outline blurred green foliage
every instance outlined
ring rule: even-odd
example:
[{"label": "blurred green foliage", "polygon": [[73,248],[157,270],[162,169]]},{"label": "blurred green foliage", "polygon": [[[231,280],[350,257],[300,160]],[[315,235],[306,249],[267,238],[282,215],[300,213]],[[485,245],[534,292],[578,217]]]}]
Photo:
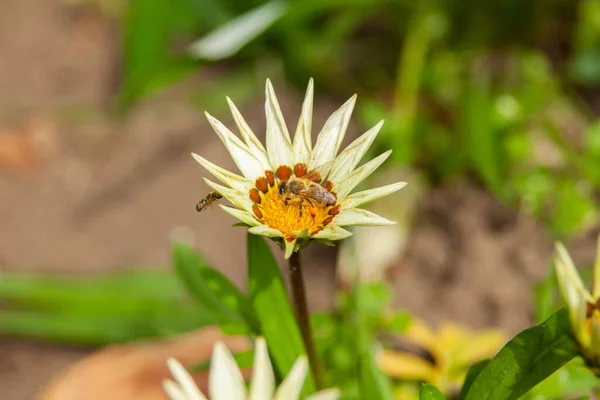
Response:
[{"label": "blurred green foliage", "polygon": [[[416,2],[401,0],[292,0],[277,2],[285,10],[280,18],[263,22],[265,33],[243,45],[229,60],[219,62],[220,76],[206,88],[194,87],[193,102],[201,107],[214,102],[212,93],[233,94],[245,100],[257,92],[257,84],[281,66],[288,81],[302,89],[312,75],[320,92],[342,99],[357,91],[365,100],[359,102],[359,118],[367,128],[381,119],[387,119],[374,151],[392,148],[394,162],[424,170],[432,184],[440,184],[460,176],[474,179],[494,193],[502,201],[541,219],[556,237],[572,235],[597,220],[600,179],[600,124],[593,120],[586,98],[598,102],[600,79],[600,0],[533,0],[491,0],[484,3],[452,0],[428,0]],[[189,51],[192,42],[223,26],[234,26],[253,10],[265,5],[266,1],[214,0],[131,0],[124,19],[123,77],[118,105],[122,112],[141,98],[193,72],[214,64]],[[225,31],[222,40],[229,40]]]}]

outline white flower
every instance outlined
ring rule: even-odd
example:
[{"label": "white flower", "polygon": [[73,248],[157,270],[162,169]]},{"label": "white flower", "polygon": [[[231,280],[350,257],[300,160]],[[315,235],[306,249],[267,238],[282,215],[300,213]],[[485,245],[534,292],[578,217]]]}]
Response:
[{"label": "white flower", "polygon": [[568,308],[571,326],[585,358],[589,361],[596,363],[600,360],[600,258],[600,237],[599,237],[597,258],[594,267],[594,288],[591,294],[585,287],[570,256],[565,248],[561,243],[557,243],[554,256],[554,261],[558,284],[562,297]]},{"label": "white flower", "polygon": [[[295,400],[299,398],[308,369],[308,364],[305,357],[300,357],[293,366],[289,374],[275,392],[275,379],[265,340],[257,337],[255,351],[253,373],[249,395],[242,374],[232,355],[222,342],[217,342],[214,346],[209,377],[209,392],[211,400]],[[168,366],[176,381],[166,380],[163,384],[164,388],[171,400],[208,400],[198,388],[190,375],[179,362],[172,358],[168,360]],[[328,389],[307,397],[306,400],[336,400],[340,394],[337,389]]]},{"label": "white flower", "polygon": [[251,233],[270,237],[282,245],[286,258],[310,240],[318,240],[328,243],[349,237],[353,234],[342,227],[354,225],[390,225],[394,222],[359,207],[401,189],[406,183],[400,182],[351,194],[352,190],[380,166],[390,154],[390,150],[356,168],[382,127],[382,121],[358,138],[338,154],[356,101],[356,95],[351,98],[329,117],[318,136],[313,149],[311,137],[313,100],[313,79],[309,83],[294,137],[292,142],[270,80],[266,81],[266,148],[257,138],[231,100],[227,99],[242,139],[234,134],[220,122],[207,113],[208,120],[230,153],[242,176],[228,171],[195,154],[194,158],[220,181],[223,185],[204,179],[209,186],[232,203],[233,207],[221,205],[221,208],[248,226]]}]

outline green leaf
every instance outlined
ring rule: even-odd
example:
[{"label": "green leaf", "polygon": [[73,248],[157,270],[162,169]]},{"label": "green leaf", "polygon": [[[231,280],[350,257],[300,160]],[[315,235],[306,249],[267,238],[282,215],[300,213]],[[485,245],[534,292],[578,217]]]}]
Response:
[{"label": "green leaf", "polygon": [[[235,360],[240,369],[245,369],[253,367],[254,355],[254,350],[249,350],[247,351],[241,352],[233,354]],[[190,371],[201,371],[206,370],[210,368],[210,358],[201,362],[190,367]]]},{"label": "green leaf", "polygon": [[578,346],[571,337],[570,325],[567,311],[563,309],[554,314],[543,323],[521,332],[505,345],[503,349],[489,362],[477,377],[465,397],[466,400],[497,400],[516,399],[531,389],[569,361],[578,354]]},{"label": "green leaf", "polygon": [[122,113],[133,103],[141,98],[197,70],[199,64],[182,56],[176,56],[169,48],[176,32],[182,30],[182,25],[190,25],[189,19],[195,14],[189,12],[189,5],[184,2],[175,0],[131,0],[128,4],[128,8],[124,22],[123,67],[123,78],[117,98],[117,111]]},{"label": "green leaf", "polygon": [[50,313],[46,313],[18,310],[8,310],[0,311],[0,335],[8,335],[18,337],[54,341],[64,343],[96,346],[133,341],[141,338],[164,337],[185,332],[215,323],[211,316],[199,308],[184,304],[180,304],[151,313],[144,313],[137,316],[107,315]]},{"label": "green leaf", "polygon": [[421,389],[419,395],[419,400],[445,400],[445,396],[433,385],[425,383],[421,385]]},{"label": "green leaf", "polygon": [[547,319],[553,312],[557,311],[556,298],[555,294],[557,285],[556,274],[553,267],[551,268],[545,279],[534,287],[534,295],[535,317],[537,322],[540,323]]},{"label": "green leaf", "polygon": [[[355,327],[356,332],[358,357],[359,361],[359,381],[361,398],[370,399],[391,400],[393,397],[392,385],[388,377],[380,371],[375,361],[374,350],[373,332],[368,329],[374,327],[368,321],[374,317],[371,314],[374,306],[388,300],[384,290],[363,290],[359,287],[350,294],[350,301],[354,302],[356,317],[356,323]],[[382,296],[371,296],[378,293]],[[380,301],[373,301],[378,298]]]},{"label": "green leaf", "polygon": [[485,359],[478,362],[470,367],[465,378],[464,383],[458,398],[460,400],[464,399],[467,393],[475,380],[481,372],[490,361],[490,359]]},{"label": "green leaf", "polygon": [[498,150],[500,148],[497,133],[492,123],[493,107],[490,85],[486,76],[477,77],[473,76],[470,83],[465,84],[461,109],[460,128],[464,136],[465,144],[473,168],[484,182],[497,194],[502,196],[504,192]]},{"label": "green leaf", "polygon": [[[294,316],[283,279],[277,264],[266,242],[262,237],[248,233],[247,245],[248,253],[248,272],[250,301],[255,311],[261,327],[261,333],[265,338],[275,365],[281,376],[286,376],[297,359],[306,353],[299,329]],[[305,391],[314,392],[314,383],[309,373],[305,385]]]},{"label": "green leaf", "polygon": [[176,243],[173,247],[173,252],[175,268],[190,292],[203,307],[223,324],[238,324],[244,321],[253,331],[258,331],[259,324],[247,298],[233,283],[223,275],[206,264],[194,251],[184,244]]}]

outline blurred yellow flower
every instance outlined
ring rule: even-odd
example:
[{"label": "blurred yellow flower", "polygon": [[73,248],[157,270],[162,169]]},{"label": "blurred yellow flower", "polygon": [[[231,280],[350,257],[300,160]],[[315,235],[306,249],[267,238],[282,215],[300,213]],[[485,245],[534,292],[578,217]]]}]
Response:
[{"label": "blurred yellow flower", "polygon": [[[494,329],[479,331],[473,331],[452,322],[445,323],[435,332],[422,321],[415,319],[405,333],[406,338],[411,342],[419,346],[431,355],[432,361],[414,354],[385,349],[378,355],[378,363],[383,372],[392,378],[410,381],[420,381],[433,384],[442,391],[445,395],[449,395],[460,389],[469,367],[480,360],[491,357],[495,354],[506,341],[506,336],[502,331]],[[401,383],[397,389],[396,394],[398,399],[418,399],[418,386],[411,383]]]}]

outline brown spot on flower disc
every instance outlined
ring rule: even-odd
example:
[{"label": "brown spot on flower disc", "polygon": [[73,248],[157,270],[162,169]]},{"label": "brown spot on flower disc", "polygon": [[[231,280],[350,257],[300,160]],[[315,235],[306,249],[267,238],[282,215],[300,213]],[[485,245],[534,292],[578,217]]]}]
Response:
[{"label": "brown spot on flower disc", "polygon": [[332,208],[328,211],[328,214],[333,216],[339,214],[341,210],[341,205],[338,205]]}]

